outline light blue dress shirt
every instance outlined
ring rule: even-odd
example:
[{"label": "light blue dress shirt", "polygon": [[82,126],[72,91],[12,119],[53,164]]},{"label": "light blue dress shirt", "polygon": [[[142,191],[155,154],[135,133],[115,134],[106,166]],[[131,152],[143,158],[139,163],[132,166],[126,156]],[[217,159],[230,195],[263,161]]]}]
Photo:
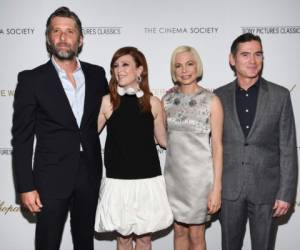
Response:
[{"label": "light blue dress shirt", "polygon": [[52,55],[51,60],[57,72],[62,84],[64,90],[67,97],[72,110],[77,122],[78,127],[80,127],[80,125],[82,118],[84,109],[85,89],[85,78],[79,61],[76,57],[77,63],[77,67],[75,71],[74,70],[73,75],[76,85],[76,87],[73,86],[71,82],[68,78],[67,75],[63,69],[57,64],[55,60]]}]

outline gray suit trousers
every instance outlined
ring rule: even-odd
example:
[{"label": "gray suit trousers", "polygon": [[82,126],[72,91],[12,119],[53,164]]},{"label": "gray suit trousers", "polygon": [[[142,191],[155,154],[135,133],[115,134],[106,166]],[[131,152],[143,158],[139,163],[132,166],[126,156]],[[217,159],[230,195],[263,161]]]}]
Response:
[{"label": "gray suit trousers", "polygon": [[245,189],[244,187],[238,199],[233,201],[223,199],[220,217],[222,232],[222,250],[241,250],[243,245],[243,241],[246,229],[247,220],[249,220],[250,231],[252,250],[273,250],[275,242],[277,227],[275,219],[273,216],[273,204],[257,204],[248,199],[246,187]]}]

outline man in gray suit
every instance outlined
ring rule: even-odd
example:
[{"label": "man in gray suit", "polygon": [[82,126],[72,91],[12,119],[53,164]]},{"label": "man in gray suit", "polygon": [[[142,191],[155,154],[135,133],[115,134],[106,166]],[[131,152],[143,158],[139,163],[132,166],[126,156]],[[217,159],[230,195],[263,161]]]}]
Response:
[{"label": "man in gray suit", "polygon": [[219,88],[214,92],[220,97],[224,110],[224,133],[223,137],[224,151],[224,167],[222,193],[222,205],[220,218],[222,230],[222,250],[241,250],[243,243],[247,221],[249,220],[252,249],[257,250],[273,249],[273,241],[275,240],[276,218],[286,214],[294,201],[296,192],[298,167],[294,116],[289,91],[283,87],[267,81],[261,77],[263,65],[263,51],[260,37],[247,33],[236,38],[231,47],[229,62],[237,78],[232,82]]}]

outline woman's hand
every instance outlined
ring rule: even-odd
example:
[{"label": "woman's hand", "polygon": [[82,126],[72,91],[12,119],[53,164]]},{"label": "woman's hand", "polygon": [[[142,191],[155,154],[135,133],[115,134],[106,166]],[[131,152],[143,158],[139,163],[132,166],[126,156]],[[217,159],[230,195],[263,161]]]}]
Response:
[{"label": "woman's hand", "polygon": [[217,190],[215,189],[209,194],[208,201],[208,212],[209,214],[213,214],[217,212],[220,209],[221,205],[221,190]]}]

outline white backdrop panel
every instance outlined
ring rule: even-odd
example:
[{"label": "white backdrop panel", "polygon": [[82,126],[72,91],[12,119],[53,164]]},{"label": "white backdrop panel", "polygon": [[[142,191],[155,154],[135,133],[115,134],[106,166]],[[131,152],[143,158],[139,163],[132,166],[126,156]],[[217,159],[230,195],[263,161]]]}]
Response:
[{"label": "white backdrop panel", "polygon": [[[83,24],[85,36],[83,51],[80,56],[81,60],[101,65],[105,68],[109,79],[109,65],[113,53],[122,46],[135,46],[144,52],[149,64],[150,84],[154,94],[161,97],[166,90],[172,86],[169,68],[170,55],[175,47],[185,44],[195,47],[201,55],[204,65],[203,86],[212,89],[231,81],[234,76],[228,65],[229,48],[233,39],[247,30],[261,36],[265,52],[264,77],[269,80],[280,84],[290,89],[294,108],[299,139],[300,113],[299,61],[300,55],[300,2],[296,0],[254,0],[250,1],[236,0],[221,1],[213,0],[208,1],[194,0],[185,1],[171,0],[158,1],[126,0],[121,1],[113,0],[108,1],[90,0],[81,1],[39,0],[20,1],[16,0],[1,0],[0,5],[0,113],[1,117],[0,130],[0,166],[1,170],[0,181],[0,250],[34,249],[34,230],[35,224],[27,220],[20,211],[19,205],[16,201],[11,164],[11,130],[12,105],[17,73],[24,69],[29,69],[43,63],[48,59],[45,46],[45,24],[48,17],[57,7],[67,6],[78,14]],[[300,226],[300,200],[298,187],[297,203],[291,218],[279,227],[276,248],[280,250],[299,249],[300,237],[294,237]],[[208,250],[221,250],[221,238],[219,222],[215,220],[207,231]],[[155,239],[153,243],[153,249],[172,249],[172,231],[165,236]],[[115,242],[105,238],[95,239],[95,249],[115,249]],[[72,248],[69,224],[67,222],[61,248],[65,250]],[[248,231],[244,243],[244,250],[251,250]],[[165,156],[164,152],[160,151],[161,164],[163,168]],[[101,136],[102,146],[105,139],[105,130]]]}]

